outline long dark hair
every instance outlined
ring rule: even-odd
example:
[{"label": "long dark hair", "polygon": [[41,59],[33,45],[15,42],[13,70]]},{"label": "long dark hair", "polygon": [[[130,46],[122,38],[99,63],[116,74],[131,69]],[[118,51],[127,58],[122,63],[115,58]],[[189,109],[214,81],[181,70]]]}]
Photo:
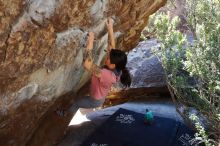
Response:
[{"label": "long dark hair", "polygon": [[126,67],[127,61],[127,56],[124,51],[123,51],[116,49],[111,49],[110,54],[110,62],[113,64],[115,64],[117,72],[118,71],[122,71],[122,74],[120,78],[121,83],[125,86],[128,87],[131,85],[131,79],[130,74]]}]

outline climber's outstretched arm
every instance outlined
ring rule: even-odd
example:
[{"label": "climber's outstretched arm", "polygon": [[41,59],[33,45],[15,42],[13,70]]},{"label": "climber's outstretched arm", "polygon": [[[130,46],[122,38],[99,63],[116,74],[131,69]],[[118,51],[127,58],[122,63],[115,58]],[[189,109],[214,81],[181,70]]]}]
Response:
[{"label": "climber's outstretched arm", "polygon": [[86,54],[84,64],[85,69],[93,73],[93,75],[94,75],[98,77],[100,77],[100,73],[101,69],[96,65],[93,63],[92,54],[93,45],[94,41],[94,34],[93,32],[89,32],[88,41],[87,39]]},{"label": "climber's outstretched arm", "polygon": [[115,49],[115,41],[113,27],[113,20],[110,18],[109,17],[106,23],[106,25],[108,33],[108,51],[110,52],[111,49]]}]

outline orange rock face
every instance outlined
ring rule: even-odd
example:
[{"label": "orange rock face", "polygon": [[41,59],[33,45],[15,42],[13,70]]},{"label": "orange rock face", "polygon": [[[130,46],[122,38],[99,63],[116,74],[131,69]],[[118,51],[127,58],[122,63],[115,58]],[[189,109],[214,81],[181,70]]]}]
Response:
[{"label": "orange rock face", "polygon": [[[53,110],[60,105],[67,106],[70,101],[76,97],[76,94],[89,79],[89,75],[84,69],[82,65],[84,48],[86,41],[86,36],[88,31],[95,31],[96,37],[94,51],[96,55],[95,62],[100,65],[105,55],[105,51],[107,40],[107,34],[105,28],[105,22],[108,17],[112,17],[114,21],[114,25],[115,35],[117,39],[117,48],[124,50],[130,50],[136,45],[139,40],[140,33],[147,23],[148,17],[165,4],[167,0],[104,0],[80,0],[76,1],[64,0],[32,0],[28,1],[22,0],[0,0],[0,145],[9,146],[38,145],[54,145],[56,141],[63,133],[68,124],[70,118],[59,120],[53,117]],[[59,129],[52,130],[55,125]],[[48,133],[44,136],[43,131]]]}]

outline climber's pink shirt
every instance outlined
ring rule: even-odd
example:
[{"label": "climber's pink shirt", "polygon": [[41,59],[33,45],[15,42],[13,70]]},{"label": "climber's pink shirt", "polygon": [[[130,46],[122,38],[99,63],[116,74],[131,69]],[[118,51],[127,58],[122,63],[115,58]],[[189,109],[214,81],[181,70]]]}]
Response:
[{"label": "climber's pink shirt", "polygon": [[96,99],[99,100],[107,96],[108,93],[111,88],[112,84],[116,83],[116,82],[118,79],[115,74],[111,70],[105,69],[101,69],[101,73],[100,77],[96,77],[95,75],[92,76],[91,83],[91,96]]}]

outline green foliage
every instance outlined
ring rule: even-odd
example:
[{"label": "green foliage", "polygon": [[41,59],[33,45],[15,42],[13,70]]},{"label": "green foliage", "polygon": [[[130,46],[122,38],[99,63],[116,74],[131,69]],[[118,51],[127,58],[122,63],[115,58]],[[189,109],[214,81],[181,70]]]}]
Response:
[{"label": "green foliage", "polygon": [[185,68],[192,74],[190,75],[198,76],[202,83],[202,84],[199,90],[202,97],[206,97],[207,101],[214,106],[217,105],[215,110],[220,111],[220,107],[219,103],[220,99],[220,94],[219,90],[220,82],[220,37],[220,2],[217,0],[212,0],[200,1],[196,0],[192,2],[188,1],[188,7],[194,7],[193,11],[189,11],[189,21],[193,27],[196,35],[196,39],[193,46],[189,47],[186,54],[187,60],[185,63]]},{"label": "green foliage", "polygon": [[206,146],[214,146],[212,143],[214,142],[210,139],[209,139],[207,134],[204,129],[204,127],[200,124],[199,119],[196,115],[192,114],[191,113],[190,118],[191,120],[195,122],[196,129],[199,131],[195,134],[195,140],[199,141],[199,143],[204,142]]},{"label": "green foliage", "polygon": [[[170,14],[161,13],[154,15],[150,22],[150,27],[146,30],[156,32],[156,36],[162,45],[159,54],[166,73],[168,81],[175,90],[178,95],[178,101],[198,109],[201,113],[205,115],[209,121],[211,129],[217,133],[217,139],[220,135],[220,121],[219,117],[220,113],[220,0],[186,0],[186,8],[187,12],[185,18],[192,33],[194,40],[191,42],[187,41],[188,37],[177,29],[181,22],[178,17],[171,18]],[[208,139],[201,128],[196,126],[203,136],[204,140]]]}]

